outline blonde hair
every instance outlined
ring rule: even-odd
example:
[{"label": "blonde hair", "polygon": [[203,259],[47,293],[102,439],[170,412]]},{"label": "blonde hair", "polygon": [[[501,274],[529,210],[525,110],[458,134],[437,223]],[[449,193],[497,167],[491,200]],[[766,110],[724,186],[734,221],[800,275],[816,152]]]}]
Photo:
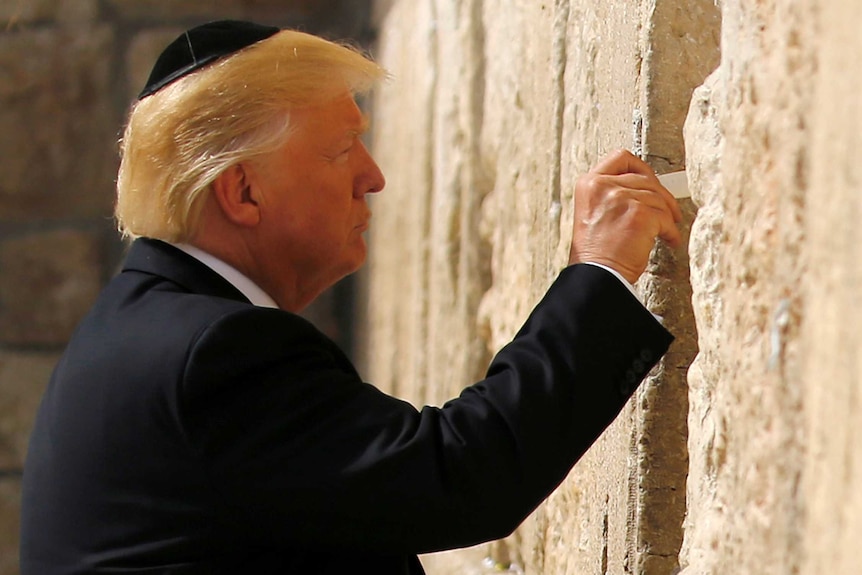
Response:
[{"label": "blonde hair", "polygon": [[228,167],[278,148],[290,135],[290,110],[333,100],[347,92],[354,94],[366,92],[386,74],[384,70],[355,49],[300,32],[284,30],[175,82],[135,103],[131,110],[120,146],[121,160],[117,183],[117,200],[115,214],[120,232],[126,237],[145,236],[174,242],[188,240],[194,233],[205,194],[212,182]]}]

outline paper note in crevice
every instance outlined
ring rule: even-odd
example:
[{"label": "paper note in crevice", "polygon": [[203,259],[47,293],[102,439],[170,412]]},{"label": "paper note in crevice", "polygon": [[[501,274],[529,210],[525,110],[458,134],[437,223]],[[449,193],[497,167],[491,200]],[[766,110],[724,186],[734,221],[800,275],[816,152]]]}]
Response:
[{"label": "paper note in crevice", "polygon": [[683,169],[682,171],[672,172],[658,176],[659,182],[672,193],[675,198],[681,199],[690,197],[686,172]]}]

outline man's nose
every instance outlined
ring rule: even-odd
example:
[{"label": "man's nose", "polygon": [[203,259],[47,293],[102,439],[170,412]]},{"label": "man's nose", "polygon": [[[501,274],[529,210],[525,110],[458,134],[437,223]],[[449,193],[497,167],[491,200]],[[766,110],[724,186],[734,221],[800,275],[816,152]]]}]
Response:
[{"label": "man's nose", "polygon": [[365,143],[359,142],[360,151],[362,162],[362,168],[355,187],[354,194],[358,196],[363,196],[369,193],[377,193],[383,190],[386,183],[384,175],[364,144]]}]

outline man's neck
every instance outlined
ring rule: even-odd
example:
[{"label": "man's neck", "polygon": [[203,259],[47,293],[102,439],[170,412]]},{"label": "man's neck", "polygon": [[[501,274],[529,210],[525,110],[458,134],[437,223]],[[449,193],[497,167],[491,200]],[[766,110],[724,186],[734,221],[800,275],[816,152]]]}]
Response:
[{"label": "man's neck", "polygon": [[206,265],[230,283],[244,295],[253,304],[260,307],[278,308],[276,301],[250,278],[230,264],[216,256],[196,246],[187,243],[171,244]]}]

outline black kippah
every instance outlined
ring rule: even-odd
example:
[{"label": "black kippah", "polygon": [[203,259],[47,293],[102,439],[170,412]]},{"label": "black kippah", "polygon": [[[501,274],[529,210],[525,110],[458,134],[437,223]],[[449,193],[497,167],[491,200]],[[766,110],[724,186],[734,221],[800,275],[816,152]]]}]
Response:
[{"label": "black kippah", "polygon": [[225,20],[205,24],[188,30],[171,43],[161,54],[157,60],[147,82],[137,99],[142,99],[178,79],[214,61],[272,36],[281,30],[277,27],[265,26],[243,21]]}]

